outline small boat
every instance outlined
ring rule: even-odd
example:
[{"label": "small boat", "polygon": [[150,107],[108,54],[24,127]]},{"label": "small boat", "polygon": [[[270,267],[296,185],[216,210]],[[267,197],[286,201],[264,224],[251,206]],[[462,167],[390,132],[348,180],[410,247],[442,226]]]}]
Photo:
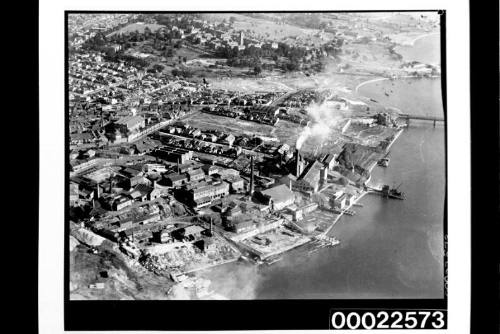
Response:
[{"label": "small boat", "polygon": [[384,185],[382,188],[382,193],[384,197],[389,198],[404,200],[405,198],[405,194],[401,191],[398,190],[398,188],[402,185],[400,184],[399,186],[395,188],[391,188],[387,185]]},{"label": "small boat", "polygon": [[388,167],[390,160],[389,158],[384,158],[380,159],[377,163],[379,166],[384,167]]}]

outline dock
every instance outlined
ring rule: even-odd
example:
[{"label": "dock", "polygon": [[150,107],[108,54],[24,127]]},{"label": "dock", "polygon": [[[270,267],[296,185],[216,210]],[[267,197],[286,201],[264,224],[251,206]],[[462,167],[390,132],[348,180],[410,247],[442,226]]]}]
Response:
[{"label": "dock", "polygon": [[437,122],[445,122],[445,119],[442,117],[427,116],[423,116],[407,114],[400,114],[399,117],[406,120],[406,125],[409,126],[410,124],[410,120],[424,120],[431,121],[433,122],[433,126],[435,127]]}]

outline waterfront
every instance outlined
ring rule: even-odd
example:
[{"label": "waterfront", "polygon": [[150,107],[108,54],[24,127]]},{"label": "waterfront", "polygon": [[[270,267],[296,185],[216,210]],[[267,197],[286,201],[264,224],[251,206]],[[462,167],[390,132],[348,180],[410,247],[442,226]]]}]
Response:
[{"label": "waterfront", "polygon": [[[374,167],[370,184],[377,185],[384,183],[395,186],[402,182],[401,188],[406,194],[406,200],[402,201],[386,199],[376,195],[367,195],[359,201],[364,206],[356,208],[357,215],[341,217],[329,234],[341,240],[340,245],[333,248],[325,248],[311,255],[298,249],[284,255],[283,260],[271,266],[254,267],[239,263],[217,268],[205,274],[213,280],[214,288],[232,299],[330,298],[334,299],[351,298],[441,298],[443,294],[443,227],[445,183],[444,128],[441,124],[434,128],[430,122],[412,122],[411,127],[403,132],[392,148],[390,154],[391,162],[388,168]],[[360,91],[363,95],[382,100],[386,88],[391,87],[395,94],[381,101],[410,113],[443,116],[439,79],[408,79],[410,80],[382,81],[366,85]]]},{"label": "waterfront", "polygon": [[[360,201],[364,206],[356,208],[357,216],[342,216],[329,233],[342,242],[334,248],[325,248],[310,255],[298,249],[285,254],[282,261],[270,266],[252,267],[246,264],[230,264],[206,274],[213,279],[214,288],[232,299],[296,299],[419,298],[443,298],[443,241],[445,182],[445,133],[443,125],[432,126],[430,122],[415,120],[393,145],[390,155],[391,161],[389,168],[374,167],[370,181],[372,185],[388,184],[393,187],[403,183],[399,189],[406,193],[406,201],[386,199],[376,195],[366,195]],[[397,108],[406,113],[415,115],[444,117],[440,78],[426,79],[409,79],[375,81],[361,86],[357,94],[377,100],[381,105]],[[439,35],[430,35],[415,41],[414,46],[400,47],[396,50],[408,61],[414,60],[435,64],[440,62]]]},{"label": "waterfront", "polygon": [[431,64],[433,65],[440,64],[440,33],[435,33],[422,36],[414,41],[413,45],[405,45],[396,47],[395,50],[397,53],[401,54],[406,61],[418,61],[422,63]]}]

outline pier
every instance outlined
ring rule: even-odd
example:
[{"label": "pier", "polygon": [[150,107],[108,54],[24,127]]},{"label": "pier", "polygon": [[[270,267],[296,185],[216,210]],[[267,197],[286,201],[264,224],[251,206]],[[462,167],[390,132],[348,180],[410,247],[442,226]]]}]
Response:
[{"label": "pier", "polygon": [[424,120],[431,121],[433,122],[433,126],[435,127],[437,122],[443,122],[445,121],[444,117],[425,116],[421,116],[408,114],[400,114],[399,117],[405,119],[408,127],[410,124],[410,120]]}]

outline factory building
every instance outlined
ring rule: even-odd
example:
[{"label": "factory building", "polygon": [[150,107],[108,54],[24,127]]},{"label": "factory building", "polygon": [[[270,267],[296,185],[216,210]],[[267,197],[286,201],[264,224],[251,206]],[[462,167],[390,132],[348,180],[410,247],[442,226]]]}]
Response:
[{"label": "factory building", "polygon": [[333,153],[328,153],[322,161],[324,165],[328,170],[332,170],[333,168],[337,163],[336,158],[337,160],[337,154]]},{"label": "factory building", "polygon": [[327,171],[323,164],[318,161],[314,161],[309,167],[306,171],[301,177],[294,185],[294,189],[305,192],[313,193],[317,192],[320,186],[326,181],[327,175]]},{"label": "factory building", "polygon": [[154,151],[154,156],[167,161],[181,164],[185,164],[186,162],[192,158],[192,153],[194,152],[184,149],[164,146]]},{"label": "factory building", "polygon": [[187,172],[189,182],[193,182],[201,180],[205,178],[205,174],[203,170],[201,169],[193,169],[188,171]]},{"label": "factory building", "polygon": [[213,200],[222,198],[229,194],[229,184],[225,182],[218,182],[216,183],[207,183],[201,184],[191,188],[188,192],[188,200],[189,204],[195,208],[200,208],[211,204]]},{"label": "factory building", "polygon": [[213,174],[219,173],[219,167],[214,165],[213,165],[206,164],[201,167],[203,171],[204,171],[207,176],[211,176]]},{"label": "factory building", "polygon": [[116,122],[115,121],[115,125],[121,132],[125,133],[137,131],[140,129],[145,127],[145,120],[143,117],[139,116],[128,116],[123,118],[122,118]]},{"label": "factory building", "polygon": [[295,200],[295,196],[288,186],[284,185],[279,185],[272,188],[255,192],[255,197],[260,201],[265,204],[270,206],[272,210],[276,211],[281,210],[286,207],[293,204]]},{"label": "factory building", "polygon": [[343,193],[341,195],[337,196],[333,196],[330,200],[330,205],[333,209],[342,210],[347,206],[347,201],[348,197],[347,194]]},{"label": "factory building", "polygon": [[230,192],[234,193],[238,193],[243,191],[245,189],[244,185],[244,181],[241,177],[237,176],[232,176],[225,178],[225,180],[224,181],[228,183],[230,188]]},{"label": "factory building", "polygon": [[171,173],[165,176],[165,181],[168,186],[175,187],[179,187],[187,183],[188,181],[187,175],[175,173]]}]

